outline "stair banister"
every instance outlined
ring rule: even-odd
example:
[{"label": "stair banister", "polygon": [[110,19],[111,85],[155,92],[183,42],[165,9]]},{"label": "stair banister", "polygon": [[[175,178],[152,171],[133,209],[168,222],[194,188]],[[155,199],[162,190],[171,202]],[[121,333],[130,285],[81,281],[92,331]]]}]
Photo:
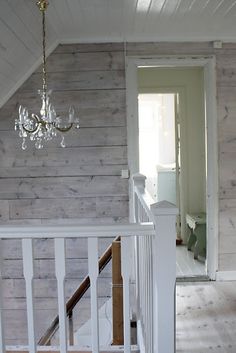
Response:
[{"label": "stair banister", "polygon": [[147,222],[153,222],[155,232],[154,236],[149,236],[142,238],[136,237],[135,242],[136,286],[136,294],[139,344],[141,353],[147,352],[156,353],[175,353],[175,293],[176,271],[176,216],[178,213],[177,207],[166,201],[154,203],[154,201],[145,188],[146,177],[138,172],[133,177],[133,213],[132,218],[136,223]]},{"label": "stair banister", "polygon": [[[57,279],[60,284],[59,296],[61,304],[59,309],[62,323],[61,338],[61,352],[67,352],[66,325],[66,317],[71,315],[76,301],[90,285],[90,280],[87,276],[76,296],[65,305],[64,282],[65,275],[64,264],[65,260],[63,254],[63,269],[62,273],[59,259],[64,251],[64,242],[66,238],[89,238],[89,243],[93,243],[93,238],[106,237],[121,235],[122,247],[122,272],[124,284],[124,337],[125,341],[124,348],[125,353],[130,352],[131,348],[130,342],[129,289],[131,274],[131,253],[132,237],[136,235],[136,246],[135,251],[136,255],[137,303],[138,309],[137,313],[140,353],[174,353],[175,349],[175,244],[176,232],[175,227],[177,211],[175,206],[165,201],[153,204],[150,196],[145,188],[145,176],[137,175],[134,179],[134,211],[136,223],[131,223],[119,225],[57,226],[1,226],[0,231],[0,238],[9,239],[23,239],[27,243],[36,238],[50,238],[55,239],[57,253],[56,257]],[[46,333],[44,340],[49,341],[58,326],[58,315],[50,326],[50,332]],[[2,321],[2,306],[0,302],[0,350],[5,351],[1,325]],[[110,254],[106,254],[103,264],[99,262],[99,271],[110,260]],[[96,289],[97,268],[92,268],[94,287]],[[95,334],[93,351],[99,351],[97,340],[97,334]],[[26,271],[25,276],[30,283],[32,275]],[[31,289],[26,292],[30,306],[31,301],[30,297]],[[34,335],[32,334],[32,352],[34,351]],[[94,298],[98,297],[95,290]],[[0,287],[0,296],[3,291]],[[94,333],[98,329],[94,327]],[[90,256],[98,258],[92,255],[92,250]],[[95,300],[95,311],[97,312]]]},{"label": "stair banister", "polygon": [[[73,310],[83,296],[90,287],[90,280],[89,276],[86,276],[80,285],[69,299],[66,304],[66,313],[68,317],[69,321],[69,340],[71,346],[74,342],[73,335]],[[59,316],[57,315],[50,326],[38,342],[39,345],[50,345],[50,341],[53,336],[59,327]],[[103,270],[112,258],[112,245],[110,245],[101,256],[98,262],[99,273],[103,271]],[[118,236],[115,240],[117,241],[121,239]]]}]

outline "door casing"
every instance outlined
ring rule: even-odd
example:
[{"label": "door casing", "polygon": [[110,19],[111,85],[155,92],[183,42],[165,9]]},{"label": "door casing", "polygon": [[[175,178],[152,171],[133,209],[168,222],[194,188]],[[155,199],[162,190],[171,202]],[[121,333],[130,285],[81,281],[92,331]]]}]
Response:
[{"label": "door casing", "polygon": [[[172,56],[164,57],[157,56],[147,57],[126,57],[126,85],[127,119],[127,133],[128,155],[128,162],[130,171],[130,175],[139,172],[139,153],[138,114],[138,92],[137,73],[138,67],[160,67],[164,68],[192,67],[203,67],[204,71],[204,90],[205,104],[206,126],[206,172],[207,176],[206,185],[206,202],[207,224],[207,274],[211,280],[215,280],[218,267],[218,212],[219,208],[218,204],[219,200],[218,195],[219,191],[218,174],[218,144],[217,121],[216,88],[215,61],[215,57],[211,56],[207,57],[187,56],[181,58]],[[132,202],[132,183],[130,183],[130,214],[131,220],[133,207]]]}]

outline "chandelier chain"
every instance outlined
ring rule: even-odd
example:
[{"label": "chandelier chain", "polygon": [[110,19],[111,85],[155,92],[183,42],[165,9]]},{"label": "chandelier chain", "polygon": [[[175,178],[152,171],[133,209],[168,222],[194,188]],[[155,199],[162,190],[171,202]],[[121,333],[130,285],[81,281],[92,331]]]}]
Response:
[{"label": "chandelier chain", "polygon": [[47,85],[47,81],[46,64],[46,36],[45,19],[45,11],[42,11],[42,25],[43,37],[42,41],[43,47],[43,92],[46,100]]}]

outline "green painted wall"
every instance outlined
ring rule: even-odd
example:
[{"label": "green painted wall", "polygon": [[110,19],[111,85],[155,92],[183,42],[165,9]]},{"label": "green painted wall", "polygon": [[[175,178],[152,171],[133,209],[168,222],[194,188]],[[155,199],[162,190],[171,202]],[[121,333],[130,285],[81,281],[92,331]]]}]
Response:
[{"label": "green painted wall", "polygon": [[189,68],[162,68],[150,67],[148,68],[140,68],[138,71],[138,81],[139,93],[179,93],[179,107],[181,150],[181,207],[183,211],[182,217],[182,235],[186,237],[185,213],[206,211],[206,179],[205,156],[205,125],[204,102],[204,84],[203,69],[199,67]]}]

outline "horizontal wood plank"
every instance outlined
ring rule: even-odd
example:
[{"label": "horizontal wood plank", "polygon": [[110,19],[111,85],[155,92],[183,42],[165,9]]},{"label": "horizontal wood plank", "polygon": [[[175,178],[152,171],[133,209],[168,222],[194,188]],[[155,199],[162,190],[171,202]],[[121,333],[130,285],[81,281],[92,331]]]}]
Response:
[{"label": "horizontal wood plank", "polygon": [[[84,52],[76,53],[78,52],[70,53],[54,53],[48,58],[47,63],[47,72],[58,72],[79,71],[86,70],[84,71],[101,70],[124,70],[124,56],[123,51],[117,52],[105,51],[107,52],[98,52],[82,53]],[[40,72],[42,71],[42,67],[39,67],[38,71]]]},{"label": "horizontal wood plank", "polygon": [[[112,90],[98,90],[64,91],[57,91],[52,93],[51,98],[56,109],[58,113],[61,111],[66,111],[71,104],[78,108],[82,107],[83,109],[87,108],[106,107],[125,107],[125,89],[114,89]],[[23,92],[19,91],[15,96],[15,100],[12,100],[12,105],[16,107],[20,104],[35,112],[39,111],[41,107],[41,101],[39,96],[33,92]]]},{"label": "horizontal wood plank", "polygon": [[[0,178],[30,177],[41,177],[72,176],[100,176],[110,176],[108,175],[121,176],[121,169],[128,169],[127,164],[116,164],[108,165],[104,164],[100,159],[101,165],[82,165],[77,167],[72,165],[68,166],[69,163],[64,165],[62,160],[61,162],[61,166],[50,167],[45,165],[43,166],[37,166],[33,167],[25,165],[26,166],[17,166],[0,168]],[[27,163],[30,163],[30,159],[33,164],[35,163],[30,157],[29,160],[27,158]],[[64,160],[64,164],[66,161],[70,162],[75,159],[73,158],[66,160]],[[11,163],[21,163],[17,160]],[[78,152],[75,156],[81,156]],[[23,165],[26,160],[21,161]],[[110,161],[115,163],[115,160]],[[59,160],[56,161],[59,163]],[[80,152],[80,150],[77,151]]]},{"label": "horizontal wood plank", "polygon": [[[126,131],[126,127],[101,127],[99,128],[82,128],[79,130],[72,130],[65,135],[65,143],[68,148],[72,147],[103,146],[122,146],[127,145]],[[7,135],[6,135],[5,131],[0,131],[0,153],[5,154],[13,150],[21,149],[21,140],[14,131],[9,131]],[[50,143],[49,141],[49,146],[54,147],[60,147],[61,136],[60,135]],[[30,151],[35,150],[34,144],[30,141],[27,141]]]},{"label": "horizontal wood plank", "polygon": [[[115,167],[114,166],[127,163],[127,146],[91,146],[85,147],[81,146],[78,148],[68,148],[62,149],[59,147],[52,147],[40,151],[27,149],[27,151],[23,151],[20,149],[7,151],[7,158],[3,158],[6,156],[6,150],[0,148],[0,156],[1,166],[0,171],[11,171],[7,167],[12,167],[13,174],[8,177],[16,177],[18,176],[17,172],[18,168],[29,168],[28,174],[30,177],[30,170],[34,170],[38,172],[38,175],[34,174],[31,176],[40,176],[40,167],[44,176],[43,171],[48,168],[62,167],[68,168],[63,171],[62,168],[57,169],[61,170],[61,174],[57,172],[57,176],[70,176],[70,170],[74,168],[76,170],[86,168],[91,171],[90,176],[93,175],[93,168],[107,166]],[[2,173],[0,177],[4,177],[4,172]],[[64,174],[66,170],[68,174]],[[106,176],[105,170],[104,168],[104,173]]]},{"label": "horizontal wood plank", "polygon": [[30,218],[37,219],[76,218],[90,217],[93,218],[117,216],[118,217],[124,217],[128,211],[128,197],[83,197],[85,198],[73,199],[44,199],[22,200],[9,201],[10,209],[10,219],[25,219]]},{"label": "horizontal wood plank", "polygon": [[81,43],[79,44],[68,44],[58,45],[54,52],[54,54],[63,53],[70,53],[72,54],[76,52],[85,53],[89,54],[91,52],[113,52],[118,51],[122,52],[124,48],[124,43]]},{"label": "horizontal wood plank", "polygon": [[69,198],[99,196],[120,196],[118,195],[126,196],[128,193],[128,181],[116,176],[93,176],[91,177],[61,177],[51,178],[47,177],[43,178],[28,178],[0,179],[0,199],[23,199],[28,198],[33,199],[42,198],[47,199]]},{"label": "horizontal wood plank", "polygon": [[133,42],[127,43],[127,55],[151,55],[155,54],[164,55],[174,55],[172,54],[181,55],[179,54],[186,55],[197,55],[195,54],[203,55],[210,54],[214,53],[211,42],[180,42],[182,43],[176,42],[162,42],[136,42],[138,43]]},{"label": "horizontal wood plank", "polygon": [[[115,71],[87,71],[57,72],[53,72],[48,74],[48,82],[51,82],[50,87],[53,91],[65,91],[86,90],[123,89],[125,88],[125,79],[123,70],[117,70]],[[32,91],[36,92],[41,83],[41,73],[35,73],[23,84],[21,88],[21,92],[27,91],[32,92]]]},{"label": "horizontal wood plank", "polygon": [[[106,106],[108,107],[82,107],[79,103],[77,117],[79,118],[80,126],[81,128],[88,127],[103,127],[110,126],[108,127],[117,126],[126,126],[125,107],[118,104],[116,107],[114,103],[113,107]],[[16,107],[4,107],[0,113],[1,118],[0,121],[0,130],[7,131],[14,131],[14,122],[18,115],[18,103]],[[68,116],[68,105],[64,110],[60,109],[60,113],[62,113],[64,117]],[[38,112],[35,110],[36,114]]]}]

